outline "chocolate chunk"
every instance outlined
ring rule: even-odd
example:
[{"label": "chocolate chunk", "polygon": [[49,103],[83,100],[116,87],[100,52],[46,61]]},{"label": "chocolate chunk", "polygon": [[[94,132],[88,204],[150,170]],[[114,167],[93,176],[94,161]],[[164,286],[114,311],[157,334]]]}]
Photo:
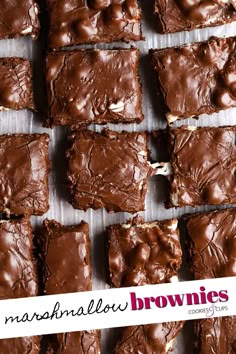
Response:
[{"label": "chocolate chunk", "polygon": [[174,341],[183,326],[183,322],[171,322],[167,323],[153,324],[148,325],[127,327],[123,329],[123,333],[114,350],[114,354],[154,354],[166,354],[173,350]]},{"label": "chocolate chunk", "polygon": [[23,214],[28,214],[41,215],[48,210],[48,175],[49,169],[48,150],[49,136],[46,134],[10,134],[0,136],[0,179],[1,183],[0,192],[0,210],[5,213],[18,215]]},{"label": "chocolate chunk", "polygon": [[194,206],[212,204],[212,205],[229,204],[236,204],[236,182],[235,178],[236,168],[236,148],[235,144],[236,132],[236,126],[230,127],[204,127],[200,128],[190,127],[183,127],[169,130],[169,143],[172,174],[169,178],[170,182],[170,199],[166,207],[180,207],[188,205]]},{"label": "chocolate chunk", "polygon": [[35,0],[17,0],[13,1],[5,0],[1,0],[0,23],[0,39],[13,38],[30,35],[33,39],[37,39],[39,32],[40,25],[38,17],[39,8]]},{"label": "chocolate chunk", "polygon": [[67,151],[68,169],[67,173],[71,198],[71,202],[74,208],[85,210],[89,208],[95,209],[104,208],[111,212],[125,211],[133,213],[144,209],[144,205],[147,188],[147,180],[155,171],[148,162],[147,133],[126,132],[124,131],[120,133],[104,129],[102,133],[97,133],[86,130],[75,132],[70,138],[71,148]]},{"label": "chocolate chunk", "polygon": [[113,0],[80,0],[75,2],[72,0],[47,0],[50,21],[49,40],[49,47],[56,49],[67,46],[71,46],[79,44],[108,42],[138,40],[142,39],[141,26],[141,11],[138,6],[137,0],[123,0],[119,1]]},{"label": "chocolate chunk", "polygon": [[[187,220],[188,246],[190,261],[190,268],[193,273],[195,279],[207,279],[223,277],[236,276],[236,208],[203,213],[190,216]],[[225,354],[223,353],[234,354],[236,351],[236,316],[232,317],[227,317],[211,318],[195,321],[195,339],[196,353],[207,354],[214,353]],[[218,309],[224,306],[224,302],[217,304]]]},{"label": "chocolate chunk", "polygon": [[[16,220],[1,221],[0,226],[0,300],[34,296],[38,294],[38,283],[34,257],[33,256],[33,240],[32,229],[29,220],[25,218],[15,219]],[[7,339],[0,339],[0,353],[9,354],[35,354],[39,353],[39,338],[35,336],[36,337],[27,337]]]},{"label": "chocolate chunk", "polygon": [[171,281],[171,277],[176,277],[177,271],[180,267],[182,253],[179,238],[179,232],[177,228],[177,219],[162,221],[157,221],[150,223],[145,223],[141,217],[131,220],[125,224],[112,225],[108,227],[109,257],[110,283],[114,287],[119,287],[161,283]]},{"label": "chocolate chunk", "polygon": [[[132,220],[130,220],[125,224],[112,225],[108,227],[109,249],[109,265],[111,286],[118,287],[131,286],[169,282],[175,278],[180,267],[182,259],[182,254],[177,226],[177,219],[147,223],[140,217],[136,217]],[[155,324],[126,327],[122,329],[120,336],[114,350],[114,354],[151,354],[161,354],[168,353],[172,348],[176,337],[183,326],[184,322],[174,322],[170,323]]]},{"label": "chocolate chunk", "polygon": [[[91,290],[92,286],[91,280],[92,264],[91,266],[90,251],[89,226],[85,221],[80,224],[75,226],[64,226],[53,220],[45,220],[40,232],[40,238],[41,260],[43,275],[43,285],[45,294],[50,295],[52,294],[67,293]],[[100,354],[100,346],[99,342],[100,336],[100,331],[83,331],[81,332],[76,332],[50,335],[46,337],[46,342],[47,352],[51,354]]]},{"label": "chocolate chunk", "polygon": [[165,103],[166,117],[169,124],[179,119],[191,117],[196,117],[202,114],[211,114],[227,108],[236,106],[236,37],[222,38],[212,37],[209,41],[190,44],[179,47],[170,48],[158,50],[150,50],[152,66],[157,73],[158,79]]},{"label": "chocolate chunk", "polygon": [[137,49],[134,48],[130,49],[108,50],[100,50],[94,49],[49,53],[47,57],[47,84],[49,117],[47,122],[47,126],[64,125],[79,126],[81,124],[100,123],[126,123],[141,122],[143,118],[141,103],[141,87],[138,73],[139,53]]},{"label": "chocolate chunk", "polygon": [[201,1],[179,0],[154,0],[155,4],[155,8],[154,12],[158,20],[159,29],[161,33],[170,33],[182,31],[190,31],[197,28],[201,28],[220,25],[236,21],[236,10],[233,0],[205,0]]},{"label": "chocolate chunk", "polygon": [[18,110],[26,108],[34,109],[32,86],[32,69],[31,64],[28,60],[21,58],[14,57],[10,58],[0,58],[0,80],[1,84],[0,89],[0,111],[5,110],[11,109]]}]

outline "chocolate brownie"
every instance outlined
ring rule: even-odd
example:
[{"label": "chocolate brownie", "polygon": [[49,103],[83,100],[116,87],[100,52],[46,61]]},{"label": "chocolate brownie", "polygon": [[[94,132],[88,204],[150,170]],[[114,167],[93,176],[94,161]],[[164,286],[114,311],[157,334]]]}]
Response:
[{"label": "chocolate brownie", "polygon": [[87,124],[94,123],[101,124],[109,122],[114,123],[128,123],[141,122],[143,118],[142,109],[141,87],[138,73],[139,55],[138,49],[132,48],[130,49],[104,50],[94,49],[49,53],[47,57],[46,69],[48,102],[48,115],[47,126],[62,125],[78,126],[82,124]]},{"label": "chocolate brownie", "polygon": [[[193,274],[195,279],[209,279],[214,278],[236,276],[236,208],[232,208],[223,210],[196,214],[188,217],[187,222],[188,244],[190,268]],[[203,354],[220,353],[234,354],[236,351],[236,316],[230,317],[208,318],[195,321],[194,329],[195,333],[195,345],[196,353]]]},{"label": "chocolate brownie", "polygon": [[180,267],[182,259],[182,255],[179,237],[179,232],[177,228],[177,219],[145,223],[142,217],[137,217],[124,224],[119,224],[108,226],[108,239],[109,247],[108,254],[109,260],[110,282],[113,287],[117,287],[132,286],[148,284],[154,284],[171,281],[171,277],[176,277],[177,271]]},{"label": "chocolate brownie", "polygon": [[0,58],[0,80],[1,84],[0,89],[0,111],[8,110],[11,109],[18,110],[26,108],[33,109],[35,108],[33,100],[32,83],[32,70],[31,63],[27,60],[23,58],[13,57],[9,58]]},{"label": "chocolate brownie", "polygon": [[[41,267],[43,274],[43,283],[44,293],[48,295],[55,294],[67,293],[91,290],[92,286],[91,277],[92,268],[90,256],[90,250],[89,227],[86,222],[73,226],[64,226],[53,220],[45,220],[40,231],[40,241],[39,241],[41,257]],[[55,334],[45,337],[46,342],[47,354],[72,354],[76,353],[81,354],[100,354],[100,331],[82,331],[79,332]]]},{"label": "chocolate brownie", "polygon": [[178,47],[156,50],[150,50],[152,67],[156,71],[164,102],[167,122],[171,123],[179,119],[191,117],[197,117],[202,114],[211,114],[227,108],[236,106],[236,37],[223,38],[211,37],[209,41],[190,44]]},{"label": "chocolate brownie", "polygon": [[113,0],[79,0],[75,2],[72,0],[47,0],[50,23],[49,36],[49,47],[56,49],[67,46],[71,46],[79,44],[92,43],[111,42],[123,40],[127,42],[131,40],[138,40],[142,39],[141,26],[141,10],[139,9],[137,0],[123,0],[119,1]]},{"label": "chocolate brownie", "polygon": [[194,206],[212,204],[212,205],[229,204],[236,204],[236,181],[235,177],[236,169],[236,148],[235,144],[236,132],[236,126],[227,127],[203,127],[199,128],[193,127],[183,127],[169,130],[169,144],[172,173],[169,177],[170,185],[170,197],[166,207],[180,207],[188,205]]},{"label": "chocolate brownie", "polygon": [[5,213],[18,215],[25,214],[41,215],[47,211],[49,207],[48,202],[48,176],[50,164],[48,157],[48,150],[49,136],[46,134],[8,134],[0,136],[0,179],[1,183],[0,194],[0,210]]},{"label": "chocolate brownie", "polygon": [[[34,257],[33,254],[33,241],[32,228],[28,219],[26,218],[20,218],[18,219],[1,221],[0,226],[0,300],[36,296],[38,293],[38,281]],[[5,354],[35,354],[39,353],[39,337],[35,336],[36,337],[26,337],[6,339],[0,339],[0,353]]]},{"label": "chocolate brownie", "polygon": [[1,0],[0,23],[0,39],[13,38],[30,35],[34,39],[38,38],[40,25],[38,16],[39,8],[35,0]]},{"label": "chocolate brownie", "polygon": [[110,212],[126,211],[132,213],[143,210],[147,188],[147,178],[156,172],[148,162],[147,133],[126,132],[124,131],[120,133],[109,130],[105,130],[101,133],[97,133],[87,130],[82,130],[74,133],[70,138],[70,147],[67,152],[68,168],[67,174],[69,183],[69,189],[71,196],[71,202],[74,208],[85,210],[89,208],[97,209],[101,208],[105,208]]},{"label": "chocolate brownie", "polygon": [[154,12],[157,17],[160,33],[170,33],[182,31],[189,31],[198,28],[221,25],[235,21],[236,21],[236,5],[234,0],[227,0],[225,1],[211,0],[191,1],[185,0],[154,0],[154,4],[155,8]]}]

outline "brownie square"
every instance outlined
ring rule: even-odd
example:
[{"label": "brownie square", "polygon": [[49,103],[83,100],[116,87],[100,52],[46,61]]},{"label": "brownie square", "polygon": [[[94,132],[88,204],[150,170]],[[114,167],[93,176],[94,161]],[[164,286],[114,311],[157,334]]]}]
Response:
[{"label": "brownie square", "polygon": [[157,17],[160,33],[170,33],[182,31],[190,31],[197,28],[201,28],[220,25],[236,21],[236,10],[233,4],[233,1],[218,1],[206,0],[202,1],[158,0],[154,0],[155,6],[154,12]]},{"label": "brownie square", "polygon": [[110,212],[126,211],[132,213],[139,211],[144,209],[145,197],[147,189],[147,180],[155,171],[148,161],[147,137],[147,133],[130,133],[124,131],[120,133],[107,130],[103,130],[101,134],[86,130],[82,130],[74,133],[70,138],[70,147],[67,152],[66,156],[68,161],[68,170],[67,174],[72,205],[76,209],[86,210],[90,208],[94,209],[105,208]]},{"label": "brownie square", "polygon": [[138,73],[139,55],[138,49],[133,48],[129,49],[105,50],[95,49],[48,53],[46,67],[47,74],[48,116],[47,125],[52,127],[55,125],[65,125],[76,126],[93,123],[101,124],[109,122],[114,123],[128,123],[141,122],[143,119],[142,108],[141,87]]},{"label": "brownie square", "polygon": [[74,0],[47,0],[50,23],[49,34],[49,47],[56,49],[67,46],[90,43],[96,43],[122,41],[138,40],[142,39],[141,26],[141,11],[138,6],[137,0],[124,0],[120,1],[112,0],[106,0],[102,1],[92,0],[88,1],[84,0],[72,1]]},{"label": "brownie square", "polygon": [[[91,277],[92,268],[90,256],[90,250],[89,227],[86,222],[81,222],[81,224],[73,226],[64,226],[53,220],[45,220],[40,231],[40,236],[39,245],[41,257],[41,270],[43,274],[43,283],[44,293],[48,295],[54,294],[75,292],[91,290],[92,286]],[[82,354],[100,354],[100,331],[83,331],[78,332],[57,334],[50,335],[45,337],[47,353],[54,354],[71,354],[75,353]]]},{"label": "brownie square", "polygon": [[158,50],[150,50],[151,58],[151,64],[156,72],[165,105],[167,123],[171,123],[179,119],[193,117],[197,117],[202,114],[211,114],[227,108],[236,106],[236,83],[235,79],[236,63],[236,37],[222,38],[212,37],[209,41],[190,44],[182,46]]},{"label": "brownie square", "polygon": [[170,157],[172,169],[172,175],[169,176],[170,186],[170,198],[167,207],[180,207],[188,205],[194,206],[212,204],[210,205],[231,204],[236,204],[236,182],[235,178],[236,166],[236,148],[235,144],[236,132],[236,126],[227,127],[204,127],[200,128],[192,127],[183,127],[169,130],[169,139]]},{"label": "brownie square", "polygon": [[5,110],[11,109],[18,110],[26,108],[33,109],[35,108],[33,100],[32,83],[32,70],[31,63],[27,60],[23,58],[12,57],[10,58],[0,58],[0,80],[1,84],[0,89],[0,111]]},{"label": "brownie square", "polygon": [[[187,219],[188,246],[190,267],[195,279],[207,279],[223,277],[236,276],[236,260],[235,256],[236,244],[236,209],[232,208],[219,211],[208,212],[191,215]],[[236,351],[236,316],[229,317],[209,318],[196,321],[194,327],[196,340],[195,341],[196,353],[207,354],[214,353],[223,353],[234,354]]]},{"label": "brownie square", "polygon": [[[108,227],[108,243],[109,247],[108,251],[110,278],[111,287],[120,287],[163,283],[173,281],[177,278],[177,272],[180,267],[182,259],[182,254],[177,225],[178,223],[177,219],[145,223],[142,217],[136,217],[125,224],[116,224]],[[132,326],[121,329],[120,335],[113,352],[115,354],[166,353],[173,349],[174,342],[176,337],[183,326],[184,321],[177,322]]]},{"label": "brownie square", "polygon": [[28,214],[41,215],[48,210],[48,175],[49,169],[48,150],[49,136],[46,134],[7,134],[0,136],[0,179],[1,183],[0,194],[0,210],[8,215],[13,214],[17,215],[24,214]]},{"label": "brownie square", "polygon": [[182,259],[182,255],[179,237],[179,232],[177,226],[177,219],[145,223],[142,217],[137,217],[130,220],[125,224],[116,224],[108,227],[108,242],[109,246],[108,253],[109,262],[110,282],[113,287],[135,286],[139,285],[163,283],[167,282],[177,275],[177,271],[180,267]]},{"label": "brownie square", "polygon": [[35,0],[16,0],[12,1],[6,0],[1,0],[0,23],[0,39],[13,38],[29,35],[34,39],[37,39],[39,32],[40,25],[38,16],[39,8]]},{"label": "brownie square", "polygon": [[141,354],[166,354],[173,350],[174,341],[183,326],[183,322],[170,322],[166,323],[154,324],[127,327],[123,329],[122,334],[114,349],[113,354]]},{"label": "brownie square", "polygon": [[[1,221],[0,226],[0,300],[34,296],[38,295],[38,282],[36,270],[35,261],[33,254],[33,237],[31,224],[27,218],[20,218],[18,219]],[[0,339],[0,353],[9,354],[34,354],[39,353],[39,337],[35,336],[36,337],[26,337],[6,339]]]},{"label": "brownie square", "polygon": [[46,220],[44,222],[40,232],[41,239],[40,243],[43,277],[43,281],[44,293],[48,295],[64,293],[67,293],[91,290],[92,286],[91,279],[92,265],[91,267],[90,250],[89,227],[86,222],[81,222],[81,224],[74,226],[64,226],[53,220]]}]

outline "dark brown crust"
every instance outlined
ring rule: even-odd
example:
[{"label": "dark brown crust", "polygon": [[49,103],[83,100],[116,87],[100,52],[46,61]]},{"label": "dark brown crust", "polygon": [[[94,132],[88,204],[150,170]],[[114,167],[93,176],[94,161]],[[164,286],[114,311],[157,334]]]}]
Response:
[{"label": "dark brown crust", "polygon": [[[137,0],[123,0],[119,2],[112,0],[104,0],[100,1],[94,0],[87,1],[81,0],[75,3],[71,0],[67,0],[63,8],[61,1],[47,0],[48,9],[50,22],[49,39],[48,43],[50,48],[57,49],[68,46],[83,44],[108,43],[118,41],[123,41],[128,42],[132,40],[136,41],[143,39],[141,29],[141,10],[138,6]],[[66,6],[70,8],[70,12],[64,9]]]},{"label": "dark brown crust", "polygon": [[[236,37],[223,38],[211,37],[208,41],[189,44],[178,47],[156,50],[150,49],[151,60],[151,64],[156,72],[165,105],[165,111],[167,120],[169,124],[176,120],[191,117],[197,117],[202,114],[210,114],[232,107],[236,106],[236,95],[234,74],[236,66]],[[178,72],[178,80],[176,80],[176,72]]]},{"label": "dark brown crust", "polygon": [[46,61],[47,92],[48,100],[48,117],[46,122],[46,126],[51,127],[58,125],[68,125],[74,128],[79,127],[84,124],[89,124],[94,123],[98,124],[113,123],[139,123],[143,120],[142,105],[142,89],[138,70],[139,68],[139,52],[137,48],[125,49],[121,49],[106,50],[88,49],[84,50],[68,51],[53,53],[48,53]]},{"label": "dark brown crust", "polygon": [[144,209],[144,205],[147,186],[147,178],[155,172],[147,160],[147,139],[148,135],[145,133],[129,133],[124,131],[120,133],[107,130],[103,130],[101,134],[86,130],[75,132],[70,138],[70,147],[66,154],[68,165],[68,170],[67,175],[72,206],[76,209],[86,210],[90,208],[96,209],[105,208],[110,212],[126,211],[132,213],[139,211]]},{"label": "dark brown crust", "polygon": [[18,0],[14,1],[10,0],[6,0],[2,5],[0,15],[0,39],[15,38],[25,36],[30,36],[34,39],[37,39],[39,34],[40,26],[39,17],[38,19],[39,7],[35,0]]},{"label": "dark brown crust", "polygon": [[0,196],[0,210],[8,214],[21,215],[27,214],[40,215],[44,214],[49,209],[48,198],[48,175],[50,167],[50,162],[48,158],[48,154],[49,134],[7,134],[0,136],[0,172],[1,181]]},{"label": "dark brown crust", "polygon": [[[169,176],[170,188],[170,197],[166,204],[166,208],[175,207],[180,207],[188,205],[194,206],[201,205],[205,205],[236,204],[235,174],[236,156],[236,148],[235,144],[236,126],[214,127],[203,127],[192,130],[184,126],[183,127],[174,129],[169,129],[169,141],[168,145],[173,174]],[[191,138],[191,144],[188,143]]]},{"label": "dark brown crust", "polygon": [[0,89],[0,107],[4,107],[1,109],[11,109],[18,110],[26,108],[30,109],[35,110],[35,106],[33,101],[32,78],[32,67],[31,62],[26,59],[17,57],[10,57],[6,58],[0,58],[0,80],[1,84]]},{"label": "dark brown crust", "polygon": [[223,0],[221,3],[216,1],[203,1],[186,6],[187,1],[175,0],[154,0],[154,13],[157,19],[159,32],[164,33],[172,33],[182,31],[190,31],[197,28],[201,28],[221,25],[235,21],[236,21],[236,11],[232,5],[223,3]]}]

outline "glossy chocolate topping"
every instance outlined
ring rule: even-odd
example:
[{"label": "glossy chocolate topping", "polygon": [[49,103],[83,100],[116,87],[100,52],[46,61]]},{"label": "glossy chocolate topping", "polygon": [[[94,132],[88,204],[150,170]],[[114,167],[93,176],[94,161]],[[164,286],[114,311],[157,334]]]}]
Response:
[{"label": "glossy chocolate topping", "polygon": [[176,337],[183,326],[183,322],[170,322],[168,323],[164,323],[141,326],[126,327],[123,331],[119,341],[116,346],[113,353],[116,354],[166,354],[173,349],[173,344]]},{"label": "glossy chocolate topping", "polygon": [[3,221],[0,224],[0,262],[1,266],[0,271],[0,300],[14,298],[33,296],[37,295],[38,291],[37,286],[37,279],[32,248],[32,229],[29,220],[24,218],[15,220]]},{"label": "glossy chocolate topping", "polygon": [[152,65],[157,73],[166,108],[166,118],[170,124],[175,120],[203,114],[211,114],[230,107],[236,106],[236,37],[224,38],[220,38],[212,37],[209,41],[205,42],[195,43],[184,46],[150,51],[152,59]]},{"label": "glossy chocolate topping", "polygon": [[46,134],[11,134],[0,136],[0,210],[8,214],[28,214],[41,215],[48,210],[48,175],[50,164],[48,158],[48,150],[49,136]]},{"label": "glossy chocolate topping", "polygon": [[112,225],[108,227],[109,259],[110,281],[113,287],[118,287],[131,286],[160,283],[170,281],[171,277],[176,276],[181,264],[181,259],[182,253],[179,238],[179,232],[177,228],[177,219],[149,223],[145,223],[141,217],[137,217],[125,224]]},{"label": "glossy chocolate topping", "polygon": [[34,109],[33,97],[32,86],[32,70],[30,62],[26,59],[13,57],[14,58],[0,58],[0,80],[1,84],[0,89],[0,111],[7,109],[13,109],[17,110],[25,108]]},{"label": "glossy chocolate topping", "polygon": [[148,161],[147,140],[147,133],[142,133],[114,132],[109,130],[105,130],[101,133],[95,133],[91,131],[86,130],[75,132],[70,138],[71,148],[67,151],[68,169],[68,178],[73,208],[86,210],[90,208],[96,209],[101,208],[106,208],[109,212],[125,211],[133,213],[144,209],[144,204],[147,187],[147,178],[155,172]]},{"label": "glossy chocolate topping", "polygon": [[187,223],[188,237],[189,235],[191,248],[190,247],[191,267],[192,271],[196,279],[203,279],[236,276],[236,208],[234,209],[228,209],[220,211],[198,214],[191,217]]},{"label": "glossy chocolate topping", "polygon": [[33,337],[23,337],[7,339],[0,339],[0,354],[39,354],[40,352],[40,341],[39,337],[35,336]]},{"label": "glossy chocolate topping", "polygon": [[47,354],[100,354],[100,331],[81,331],[83,332],[78,332],[64,333],[51,336],[51,343],[48,349]]},{"label": "glossy chocolate topping", "polygon": [[168,206],[173,207],[189,205],[196,206],[196,205],[219,204],[236,204],[236,147],[235,143],[236,135],[236,126],[230,127],[205,127],[201,128],[185,127],[169,130],[169,138],[170,156],[173,173],[169,178],[170,182],[170,198]]},{"label": "glossy chocolate topping", "polygon": [[131,40],[138,40],[142,39],[141,26],[141,11],[138,6],[137,0],[79,0],[75,1],[71,0],[47,0],[50,20],[49,45],[52,48],[57,48],[79,44],[88,43],[112,42],[122,40],[127,42]]},{"label": "glossy chocolate topping", "polygon": [[83,123],[87,124],[92,123],[104,123],[108,122],[117,123],[127,123],[140,122],[143,118],[141,103],[141,89],[138,71],[139,53],[137,49],[133,48],[131,49],[115,50],[95,50],[97,49],[71,51],[56,53],[49,53],[47,57],[47,82],[49,117],[48,126],[61,125],[68,125],[77,126]]},{"label": "glossy chocolate topping", "polygon": [[220,25],[236,21],[236,9],[233,5],[233,1],[227,0],[202,0],[198,1],[186,0],[155,0],[155,13],[158,17],[159,29],[161,33],[167,33],[190,30],[197,28]]},{"label": "glossy chocolate topping", "polygon": [[29,35],[35,39],[38,37],[40,24],[38,18],[39,8],[35,0],[1,0],[0,23],[0,39],[10,38],[14,38]]},{"label": "glossy chocolate topping", "polygon": [[[37,278],[35,262],[33,255],[33,240],[32,229],[29,220],[25,218],[5,221],[1,221],[0,226],[0,300],[34,296],[38,294]],[[39,354],[39,337],[20,337],[22,338],[0,339],[0,354]]]},{"label": "glossy chocolate topping", "polygon": [[[193,215],[187,221],[187,229],[189,240],[190,268],[194,275],[195,279],[206,279],[223,277],[236,276],[236,208],[229,209]],[[236,317],[220,317],[218,318],[211,318],[195,321],[195,341],[196,353],[201,354],[210,354],[214,353],[221,354],[236,354]],[[218,305],[218,309],[225,304],[223,302]]]},{"label": "glossy chocolate topping", "polygon": [[90,249],[89,228],[87,223],[83,222],[76,226],[64,226],[53,220],[45,220],[41,229],[42,245],[42,256],[46,266],[44,276],[44,280],[45,294],[50,295],[52,294],[67,293],[91,290],[91,270]]},{"label": "glossy chocolate topping", "polygon": [[195,354],[236,354],[236,317],[231,317],[221,317],[211,318],[199,320],[194,322],[195,344]]}]

